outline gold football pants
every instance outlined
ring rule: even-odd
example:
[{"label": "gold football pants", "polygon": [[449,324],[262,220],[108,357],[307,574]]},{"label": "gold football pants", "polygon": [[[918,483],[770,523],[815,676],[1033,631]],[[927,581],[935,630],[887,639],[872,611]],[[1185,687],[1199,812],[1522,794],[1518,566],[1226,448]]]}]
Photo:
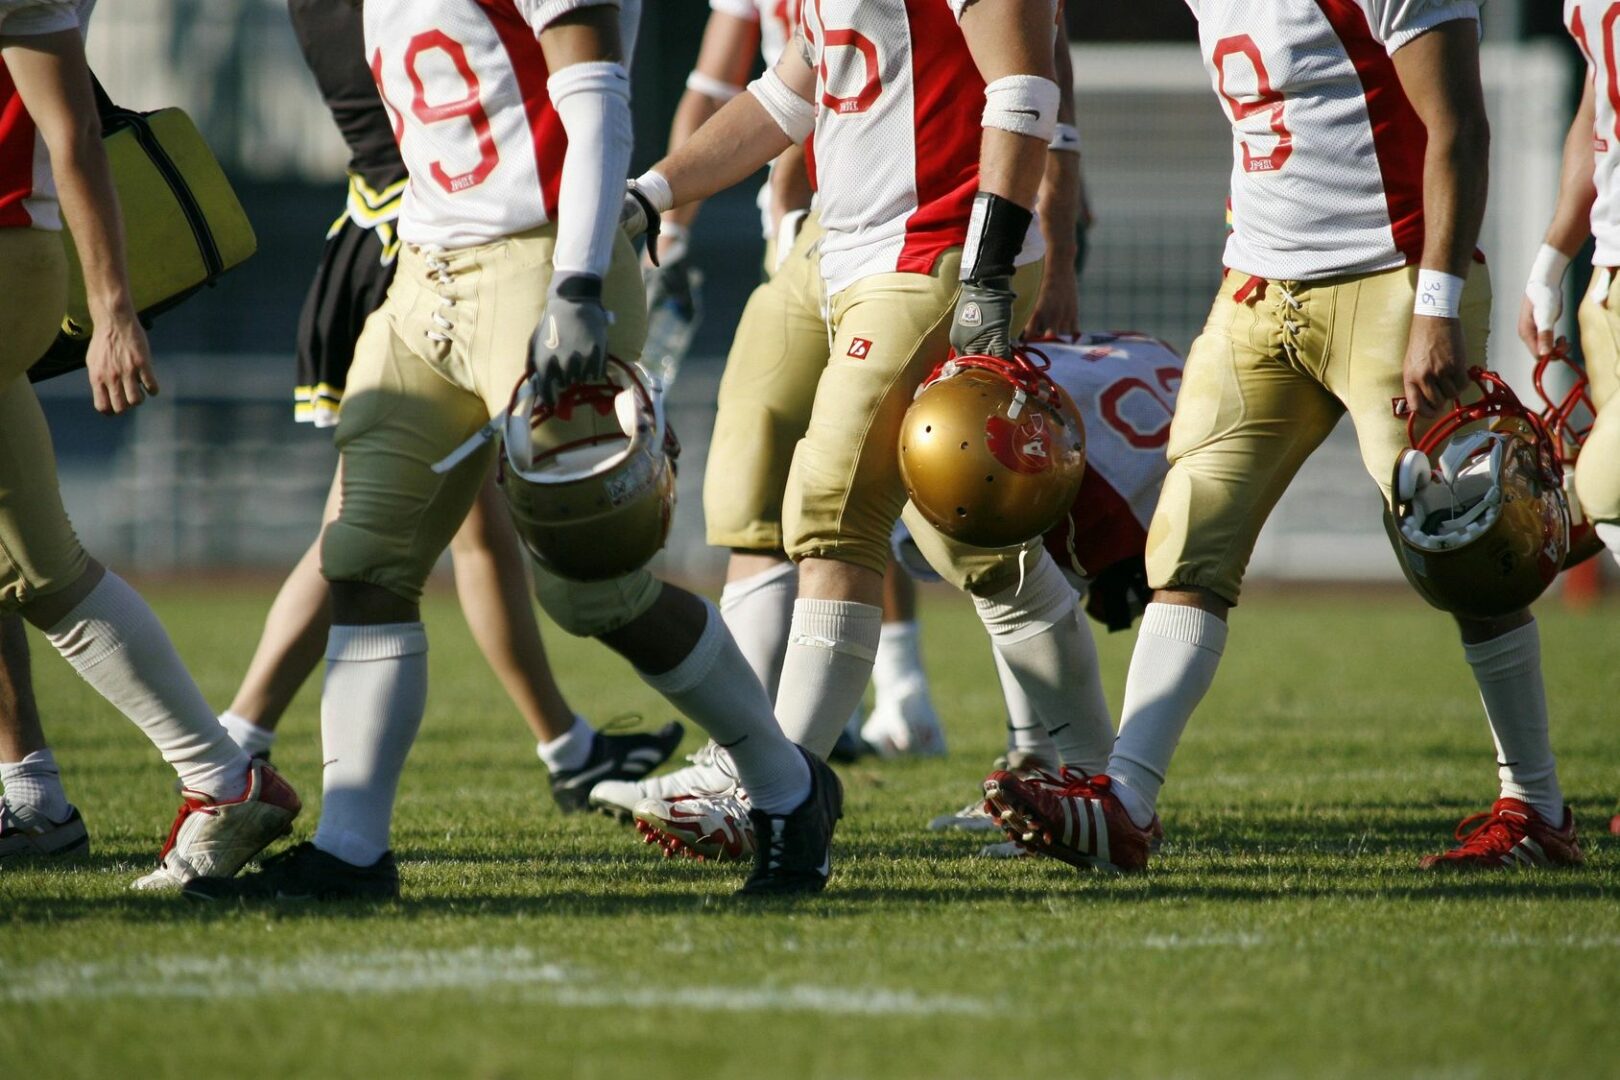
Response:
[{"label": "gold football pants", "polygon": [[[1319,282],[1276,281],[1257,283],[1237,271],[1227,273],[1205,327],[1189,352],[1169,437],[1168,458],[1171,463],[1148,534],[1145,559],[1152,588],[1206,588],[1234,605],[1260,528],[1301,465],[1348,411],[1355,428],[1364,467],[1389,501],[1395,462],[1409,444],[1405,418],[1396,415],[1394,403],[1404,397],[1402,371],[1415,295],[1416,267]],[[1485,266],[1476,263],[1468,277],[1461,313],[1470,364],[1484,366],[1491,289]]]},{"label": "gold football pants", "polygon": [[84,573],[89,561],[71,526],[61,500],[50,434],[37,398],[25,374],[56,337],[67,303],[67,261],[61,233],[29,228],[0,228],[0,375],[0,611],[13,611],[33,600],[71,586]]},{"label": "gold football pants", "polygon": [[[1579,330],[1591,395],[1599,413],[1577,460],[1575,472],[1575,489],[1584,517],[1597,522],[1620,522],[1620,403],[1615,400],[1620,380],[1620,275],[1610,275],[1607,289],[1597,294],[1589,293],[1578,309]],[[1594,282],[1601,287],[1603,277]]]},{"label": "gold football pants", "polygon": [[[492,442],[444,476],[431,469],[507,405],[526,367],[530,340],[545,305],[556,226],[552,225],[488,244],[433,254],[409,244],[401,249],[398,271],[382,306],[370,317],[358,341],[334,439],[343,456],[340,516],[324,530],[322,572],[329,580],[367,582],[416,603],[431,568],[464,520],[497,450]],[[570,633],[595,636],[621,627],[649,609],[661,587],[645,568],[618,579],[585,583],[564,580],[535,564],[536,596],[549,615]],[[639,358],[646,334],[645,300],[636,255],[620,234],[603,291],[603,303],[614,316],[608,342],[611,353],[629,362]]]}]

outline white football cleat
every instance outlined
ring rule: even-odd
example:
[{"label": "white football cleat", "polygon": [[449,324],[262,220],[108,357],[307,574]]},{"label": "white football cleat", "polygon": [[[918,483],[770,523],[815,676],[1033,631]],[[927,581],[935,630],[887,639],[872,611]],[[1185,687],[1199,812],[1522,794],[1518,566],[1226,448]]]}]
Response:
[{"label": "white football cleat", "polygon": [[67,859],[88,855],[89,841],[86,827],[77,808],[70,806],[68,817],[61,822],[52,822],[38,814],[19,814],[0,797],[0,863],[10,859],[18,862],[37,859]]},{"label": "white football cleat", "polygon": [[660,845],[666,857],[686,856],[700,860],[730,861],[752,857],[756,847],[754,829],[749,816],[750,804],[740,788],[733,786],[729,790],[715,793],[681,795],[670,799],[644,798],[635,808],[636,827],[646,843]]},{"label": "white football cleat", "polygon": [[625,822],[633,820],[637,805],[644,799],[669,799],[698,792],[705,793],[726,790],[735,784],[735,767],[726,751],[711,740],[687,758],[692,764],[671,772],[637,781],[604,781],[592,787],[588,799],[589,807]]},{"label": "white football cleat", "polygon": [[957,830],[971,832],[981,832],[996,831],[998,827],[984,807],[984,799],[981,797],[958,811],[937,816],[929,821],[928,828],[933,831]]},{"label": "white football cleat", "polygon": [[302,805],[294,789],[266,762],[256,759],[250,762],[244,793],[234,799],[222,802],[182,788],[183,802],[160,854],[158,869],[134,882],[131,887],[139,891],[177,890],[191,880],[202,877],[230,878],[274,840],[288,832]]},{"label": "white football cleat", "polygon": [[1012,841],[1004,841],[987,845],[979,850],[976,857],[991,859],[1011,859],[1032,857],[1035,853],[1022,845]]},{"label": "white football cleat", "polygon": [[933,757],[944,756],[947,752],[944,732],[925,683],[919,681],[903,692],[892,696],[879,696],[870,715],[861,727],[861,738],[883,758],[892,758],[904,756]]}]

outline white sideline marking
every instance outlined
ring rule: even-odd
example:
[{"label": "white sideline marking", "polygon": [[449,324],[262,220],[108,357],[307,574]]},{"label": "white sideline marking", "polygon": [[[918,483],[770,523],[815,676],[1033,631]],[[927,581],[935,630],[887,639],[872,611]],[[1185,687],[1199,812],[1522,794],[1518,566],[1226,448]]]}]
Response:
[{"label": "white sideline marking", "polygon": [[993,1004],[967,997],[916,993],[908,990],[797,984],[670,987],[607,980],[545,960],[527,948],[410,951],[311,954],[280,961],[248,957],[193,957],[178,955],[137,958],[107,963],[46,963],[14,968],[0,964],[0,1002],[36,1004],[54,1000],[163,999],[243,999],[323,992],[359,997],[443,990],[473,991],[523,987],[522,998],[568,1007],[650,1007],[667,1005],[675,997],[685,1008],[730,1012],[776,1011],[841,1015],[923,1016],[985,1013]]}]

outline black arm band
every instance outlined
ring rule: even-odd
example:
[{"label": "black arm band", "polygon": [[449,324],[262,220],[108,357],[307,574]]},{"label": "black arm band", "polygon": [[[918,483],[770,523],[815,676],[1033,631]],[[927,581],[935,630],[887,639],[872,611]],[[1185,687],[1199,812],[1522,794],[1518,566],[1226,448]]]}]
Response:
[{"label": "black arm band", "polygon": [[1032,212],[1001,196],[982,191],[975,195],[964,245],[961,268],[961,280],[976,281],[998,277],[1011,277],[1015,270],[1015,261],[1023,248],[1025,239],[1034,217]]},{"label": "black arm band", "polygon": [[600,303],[603,291],[601,279],[593,275],[580,273],[554,278],[550,290],[552,294],[562,299],[580,302],[595,301]]}]

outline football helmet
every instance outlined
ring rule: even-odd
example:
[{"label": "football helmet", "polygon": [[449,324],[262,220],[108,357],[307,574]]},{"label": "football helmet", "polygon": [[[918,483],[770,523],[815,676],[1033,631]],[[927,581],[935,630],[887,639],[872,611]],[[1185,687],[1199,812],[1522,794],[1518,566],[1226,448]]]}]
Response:
[{"label": "football helmet", "polygon": [[1036,349],[1025,348],[1006,359],[985,355],[949,357],[921,385],[903,420],[899,451],[900,467],[907,494],[926,519],[944,534],[973,547],[998,548],[1022,543],[1047,532],[1071,510],[1086,468],[1083,422],[1066,392],[1046,374],[1047,358]]},{"label": "football helmet", "polygon": [[[1559,338],[1550,354],[1537,359],[1533,379],[1536,390],[1543,403],[1541,418],[1553,440],[1564,470],[1564,488],[1571,518],[1570,549],[1564,568],[1569,569],[1604,550],[1603,541],[1598,537],[1591,521],[1586,519],[1573,489],[1575,463],[1595,421],[1597,410],[1591,397],[1588,379],[1584,370],[1573,361],[1567,339]],[[1567,369],[1568,389],[1560,395],[1548,386],[1559,368]]]},{"label": "football helmet", "polygon": [[1390,523],[1403,571],[1418,592],[1435,607],[1463,617],[1488,618],[1509,614],[1535,601],[1558,574],[1569,549],[1569,518],[1558,451],[1541,418],[1527,410],[1500,377],[1476,366],[1469,375],[1483,392],[1477,402],[1458,404],[1420,436],[1416,434],[1417,416],[1408,419],[1412,446],[1396,462]]},{"label": "football helmet", "polygon": [[562,578],[585,581],[615,578],[639,569],[665,544],[675,502],[675,462],[680,448],[667,424],[660,384],[637,366],[609,356],[604,380],[564,388],[553,405],[541,399],[541,377],[531,368],[518,383],[504,420],[504,483],[519,535],[535,560]]}]

